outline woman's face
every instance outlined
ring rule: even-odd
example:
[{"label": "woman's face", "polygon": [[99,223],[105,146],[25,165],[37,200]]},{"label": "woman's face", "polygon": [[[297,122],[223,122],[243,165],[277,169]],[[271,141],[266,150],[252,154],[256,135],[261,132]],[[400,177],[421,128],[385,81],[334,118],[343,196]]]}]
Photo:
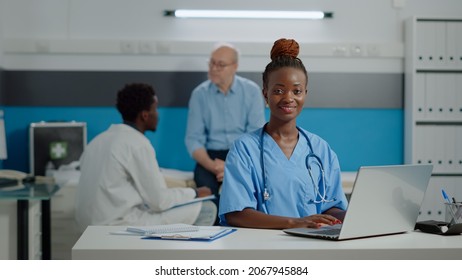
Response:
[{"label": "woman's face", "polygon": [[263,88],[263,94],[269,106],[271,113],[271,118],[285,122],[293,120],[299,115],[303,107],[307,93],[307,78],[302,70],[290,67],[284,67],[269,74],[267,88]]}]

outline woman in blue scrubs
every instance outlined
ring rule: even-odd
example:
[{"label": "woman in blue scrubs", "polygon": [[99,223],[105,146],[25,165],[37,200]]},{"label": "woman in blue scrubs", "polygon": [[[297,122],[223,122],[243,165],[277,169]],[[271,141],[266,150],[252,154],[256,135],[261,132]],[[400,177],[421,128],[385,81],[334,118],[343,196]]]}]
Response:
[{"label": "woman in blue scrubs", "polygon": [[337,156],[324,139],[296,126],[296,119],[302,110],[307,95],[308,75],[302,61],[298,58],[299,46],[295,40],[281,39],[275,42],[271,51],[271,62],[267,65],[263,74],[263,95],[271,112],[269,122],[263,127],[253,132],[245,134],[235,141],[226,159],[225,172],[220,201],[219,216],[221,224],[242,227],[280,229],[298,227],[311,227],[316,228],[326,224],[331,225],[342,221],[347,205],[347,201],[341,186],[340,168]]}]

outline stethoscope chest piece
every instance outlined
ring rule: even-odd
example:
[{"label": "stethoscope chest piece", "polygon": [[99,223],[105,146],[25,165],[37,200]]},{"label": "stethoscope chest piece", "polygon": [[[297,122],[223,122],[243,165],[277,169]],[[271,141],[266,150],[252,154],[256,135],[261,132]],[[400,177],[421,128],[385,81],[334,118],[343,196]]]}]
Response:
[{"label": "stethoscope chest piece", "polygon": [[268,201],[270,199],[270,195],[267,189],[268,188],[265,188],[263,193],[263,197],[264,201]]}]

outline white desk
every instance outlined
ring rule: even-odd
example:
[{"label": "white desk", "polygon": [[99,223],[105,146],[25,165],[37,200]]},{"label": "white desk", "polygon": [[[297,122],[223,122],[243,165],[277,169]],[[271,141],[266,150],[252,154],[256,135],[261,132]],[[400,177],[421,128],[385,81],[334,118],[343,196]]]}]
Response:
[{"label": "white desk", "polygon": [[268,260],[289,259],[317,259],[321,260],[330,259],[462,259],[462,235],[454,236],[441,236],[416,232],[394,235],[343,241],[330,241],[297,237],[288,235],[278,230],[239,229],[235,232],[220,239],[210,242],[151,240],[143,240],[136,236],[111,235],[110,232],[124,230],[125,227],[101,226],[92,226],[87,228],[72,249],[72,259],[151,259],[171,260],[178,259],[214,259],[218,260],[229,259],[233,260],[252,259]]}]

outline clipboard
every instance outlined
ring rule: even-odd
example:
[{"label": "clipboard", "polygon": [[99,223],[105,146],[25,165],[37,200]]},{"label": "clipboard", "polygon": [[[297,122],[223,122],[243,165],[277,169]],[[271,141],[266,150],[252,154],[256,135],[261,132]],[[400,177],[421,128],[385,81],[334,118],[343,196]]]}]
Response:
[{"label": "clipboard", "polygon": [[153,234],[145,236],[141,239],[160,240],[167,240],[188,241],[197,241],[210,242],[218,239],[228,235],[238,230],[234,228],[227,228],[205,227],[200,227],[199,231],[191,232],[164,233],[162,234]]}]

